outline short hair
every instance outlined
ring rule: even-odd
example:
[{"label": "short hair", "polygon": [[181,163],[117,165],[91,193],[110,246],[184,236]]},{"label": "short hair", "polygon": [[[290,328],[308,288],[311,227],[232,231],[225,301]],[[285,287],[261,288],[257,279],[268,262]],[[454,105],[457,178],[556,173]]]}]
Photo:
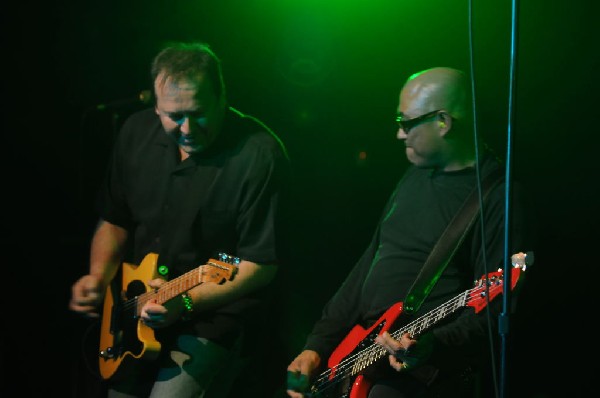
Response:
[{"label": "short hair", "polygon": [[155,56],[151,65],[151,76],[153,82],[163,72],[165,77],[184,78],[195,78],[200,75],[207,75],[212,84],[216,96],[219,97],[225,94],[225,89],[220,60],[206,43],[198,42],[186,43],[180,42],[176,42],[168,45],[164,48]]}]

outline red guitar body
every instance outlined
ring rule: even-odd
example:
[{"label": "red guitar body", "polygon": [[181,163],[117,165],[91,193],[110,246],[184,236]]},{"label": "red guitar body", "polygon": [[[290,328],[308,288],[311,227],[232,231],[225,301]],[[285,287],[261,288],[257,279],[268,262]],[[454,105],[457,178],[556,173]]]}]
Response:
[{"label": "red guitar body", "polygon": [[[328,366],[332,371],[332,377],[335,377],[335,369],[345,358],[349,357],[355,352],[373,343],[374,338],[378,335],[390,329],[402,312],[403,308],[403,303],[399,302],[390,307],[369,329],[365,329],[359,325],[355,325],[330,356],[328,362]],[[341,387],[345,389],[349,387],[348,398],[366,398],[372,383],[368,378],[361,374],[356,377],[351,386]],[[341,393],[345,396],[347,394]]]}]

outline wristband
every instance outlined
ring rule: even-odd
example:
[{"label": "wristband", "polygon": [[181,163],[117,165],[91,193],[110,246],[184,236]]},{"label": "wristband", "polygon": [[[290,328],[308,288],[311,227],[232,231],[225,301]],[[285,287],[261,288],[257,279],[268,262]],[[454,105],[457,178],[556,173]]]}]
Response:
[{"label": "wristband", "polygon": [[191,319],[193,315],[193,302],[191,296],[186,292],[181,295],[181,296],[183,304],[183,309],[182,320],[187,321]]}]

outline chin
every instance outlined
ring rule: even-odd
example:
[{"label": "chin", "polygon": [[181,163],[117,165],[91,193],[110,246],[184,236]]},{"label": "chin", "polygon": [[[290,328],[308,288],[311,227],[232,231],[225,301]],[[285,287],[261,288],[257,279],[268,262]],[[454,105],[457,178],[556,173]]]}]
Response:
[{"label": "chin", "polygon": [[406,156],[408,161],[414,165],[418,167],[419,167],[420,163],[420,158],[417,156],[415,154],[413,150],[409,148],[407,148],[406,151]]},{"label": "chin", "polygon": [[415,167],[425,169],[432,168],[432,166],[430,163],[423,159],[413,155],[414,156],[411,156],[407,157],[409,162],[415,166]]},{"label": "chin", "polygon": [[416,154],[412,148],[407,148],[406,153],[407,159],[410,163],[419,168],[432,168],[433,166],[430,161],[426,158],[423,157]]}]

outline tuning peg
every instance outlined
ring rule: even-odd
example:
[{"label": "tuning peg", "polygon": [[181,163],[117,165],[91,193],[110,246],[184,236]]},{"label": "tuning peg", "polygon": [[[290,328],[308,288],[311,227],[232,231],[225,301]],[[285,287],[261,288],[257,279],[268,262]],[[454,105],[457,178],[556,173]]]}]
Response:
[{"label": "tuning peg", "polygon": [[236,265],[240,263],[240,258],[229,255],[225,253],[222,252],[218,254],[219,260],[232,264],[234,264]]}]

